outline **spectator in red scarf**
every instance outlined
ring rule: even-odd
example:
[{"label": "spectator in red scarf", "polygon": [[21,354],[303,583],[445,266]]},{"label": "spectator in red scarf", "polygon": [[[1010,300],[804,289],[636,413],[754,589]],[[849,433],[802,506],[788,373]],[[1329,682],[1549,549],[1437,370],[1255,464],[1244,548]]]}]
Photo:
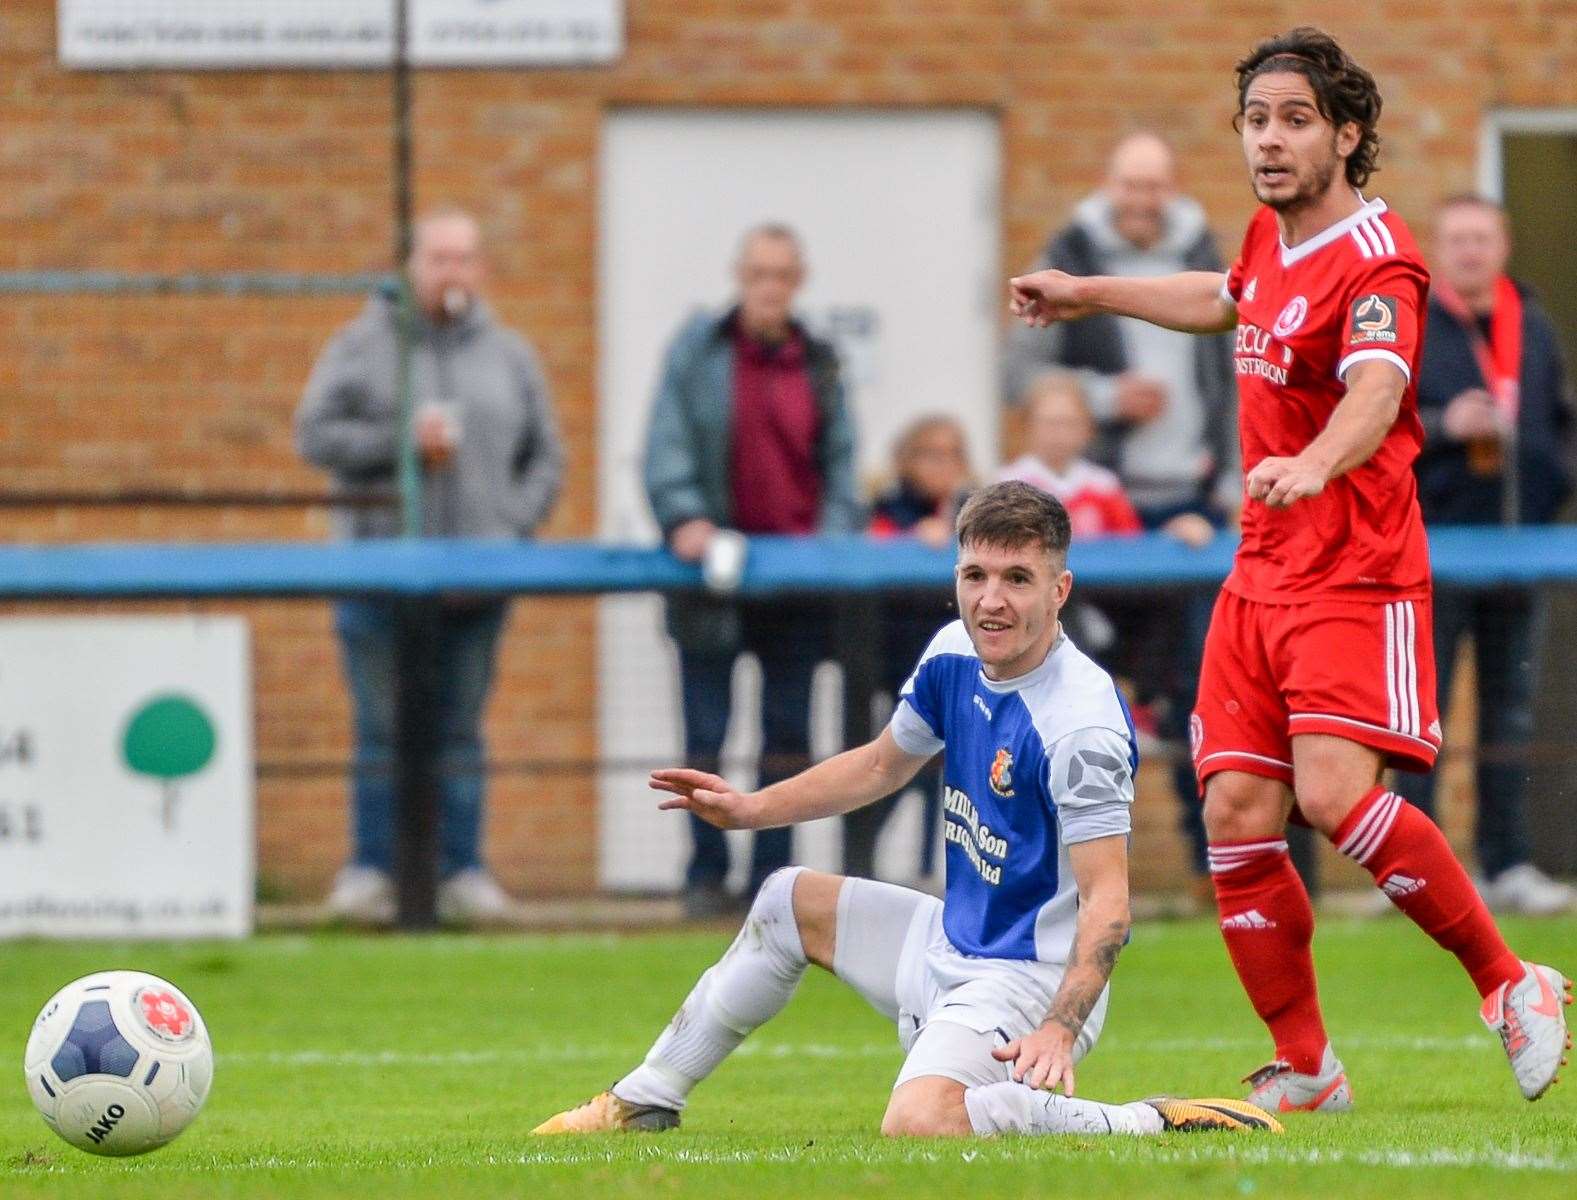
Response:
[{"label": "spectator in red scarf", "polygon": [[[1571,417],[1557,336],[1550,320],[1528,290],[1506,275],[1510,242],[1505,214],[1498,205],[1473,195],[1450,199],[1436,215],[1433,275],[1418,392],[1427,441],[1416,466],[1423,514],[1429,524],[1517,525],[1550,523],[1572,488],[1565,457]],[[1540,621],[1538,598],[1523,588],[1474,593],[1437,587],[1433,609],[1440,698],[1449,699],[1458,644],[1471,635],[1477,668],[1478,735],[1476,848],[1486,901],[1502,911],[1546,913],[1569,909],[1577,898],[1572,888],[1549,879],[1532,863],[1524,812]],[[1433,777],[1403,774],[1396,789],[1426,812],[1433,812]]]}]

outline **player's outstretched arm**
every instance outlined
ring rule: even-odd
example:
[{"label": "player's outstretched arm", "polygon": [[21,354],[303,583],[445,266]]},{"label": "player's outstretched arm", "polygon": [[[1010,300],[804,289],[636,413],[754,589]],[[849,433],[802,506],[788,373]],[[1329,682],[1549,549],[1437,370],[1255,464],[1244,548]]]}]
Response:
[{"label": "player's outstretched arm", "polygon": [[1236,325],[1236,307],[1224,294],[1226,275],[1215,272],[1189,272],[1153,277],[1074,276],[1053,268],[1010,279],[1010,308],[1027,325],[1041,327],[1102,313],[1132,317],[1172,329],[1202,334],[1228,331]]},{"label": "player's outstretched arm", "polygon": [[663,809],[685,809],[720,829],[754,829],[778,827],[848,812],[897,792],[913,778],[930,757],[910,755],[898,746],[889,730],[884,730],[874,741],[827,759],[794,776],[756,792],[739,793],[720,776],[689,769],[666,769],[653,772],[648,786],[671,795],[658,805]]},{"label": "player's outstretched arm", "polygon": [[1398,417],[1407,379],[1399,368],[1385,359],[1356,362],[1346,374],[1347,390],[1323,431],[1296,457],[1272,457],[1261,460],[1247,476],[1245,486],[1248,497],[1262,501],[1269,507],[1281,508],[1319,494],[1330,481],[1365,463],[1374,455]]},{"label": "player's outstretched arm", "polygon": [[1035,1031],[992,1052],[997,1060],[1013,1063],[1012,1077],[1035,1088],[1060,1086],[1065,1094],[1073,1095],[1075,1085],[1073,1052],[1076,1040],[1106,985],[1130,929],[1127,838],[1119,834],[1068,846],[1069,860],[1078,885],[1079,903],[1075,936],[1063,977],[1045,1022]]}]

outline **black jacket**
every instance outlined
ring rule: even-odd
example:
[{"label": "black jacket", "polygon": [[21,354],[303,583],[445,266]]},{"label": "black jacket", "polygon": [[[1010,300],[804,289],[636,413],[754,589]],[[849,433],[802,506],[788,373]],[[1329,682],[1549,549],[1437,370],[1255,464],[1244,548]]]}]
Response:
[{"label": "black jacket", "polygon": [[[1428,524],[1499,524],[1505,519],[1502,475],[1480,476],[1469,471],[1466,446],[1447,437],[1443,428],[1444,411],[1451,399],[1465,390],[1486,387],[1466,329],[1432,296],[1429,302],[1418,390],[1420,411],[1427,437],[1416,467],[1423,516]],[[1572,420],[1561,353],[1555,328],[1535,299],[1519,284],[1523,299],[1523,355],[1516,443],[1518,491],[1515,519],[1519,524],[1542,524],[1552,522],[1573,488],[1567,457],[1567,440]]]}]

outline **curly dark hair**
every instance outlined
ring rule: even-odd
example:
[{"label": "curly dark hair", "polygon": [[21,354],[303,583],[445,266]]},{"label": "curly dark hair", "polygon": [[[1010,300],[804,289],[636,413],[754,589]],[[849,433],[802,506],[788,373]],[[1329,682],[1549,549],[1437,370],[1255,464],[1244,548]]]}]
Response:
[{"label": "curly dark hair", "polygon": [[1356,188],[1362,188],[1375,170],[1380,143],[1377,128],[1383,102],[1374,77],[1350,57],[1331,36],[1316,28],[1303,26],[1264,41],[1235,66],[1238,92],[1237,122],[1241,122],[1248,89],[1256,77],[1270,72],[1291,72],[1303,76],[1310,84],[1320,114],[1338,129],[1351,121],[1360,128],[1360,141],[1345,162],[1345,179]]}]

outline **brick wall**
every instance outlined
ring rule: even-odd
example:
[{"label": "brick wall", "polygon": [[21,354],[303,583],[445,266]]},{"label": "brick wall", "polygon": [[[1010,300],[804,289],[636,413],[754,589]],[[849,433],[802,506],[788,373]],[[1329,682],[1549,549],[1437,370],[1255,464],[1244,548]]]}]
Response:
[{"label": "brick wall", "polygon": [[[999,112],[1004,136],[1004,272],[1029,260],[1051,226],[1097,181],[1112,136],[1141,124],[1165,131],[1181,150],[1185,179],[1229,245],[1252,206],[1229,127],[1231,62],[1258,37],[1301,18],[1301,5],[1223,0],[1169,5],[1128,0],[629,0],[627,54],[611,69],[528,72],[421,72],[415,86],[417,200],[456,201],[480,213],[494,260],[494,303],[540,347],[570,449],[569,484],[548,536],[583,536],[594,530],[596,154],[600,115],[614,105],[976,106]],[[388,266],[388,80],[374,72],[66,73],[55,65],[53,0],[7,0],[0,20],[0,269],[367,271]],[[0,305],[0,488],[127,485],[314,486],[290,448],[289,417],[316,348],[357,306],[340,300],[6,298]],[[1473,182],[1479,117],[1490,106],[1577,106],[1577,7],[1568,0],[1332,0],[1320,15],[1379,77],[1388,102],[1379,190],[1408,217]],[[341,785],[332,778],[301,776],[287,768],[345,754],[345,712],[325,610],[317,604],[242,605],[256,625],[260,757],[267,763],[260,818],[263,873],[282,889],[303,894],[322,887],[343,849]],[[521,604],[511,629],[490,728],[495,748],[516,758],[580,758],[594,753],[591,608],[582,601]],[[490,852],[508,882],[539,893],[586,887],[595,874],[586,778],[511,775],[496,788]],[[324,537],[320,514],[90,511],[3,513],[9,539]],[[1142,831],[1151,882],[1173,877],[1169,809],[1150,788]]]}]

